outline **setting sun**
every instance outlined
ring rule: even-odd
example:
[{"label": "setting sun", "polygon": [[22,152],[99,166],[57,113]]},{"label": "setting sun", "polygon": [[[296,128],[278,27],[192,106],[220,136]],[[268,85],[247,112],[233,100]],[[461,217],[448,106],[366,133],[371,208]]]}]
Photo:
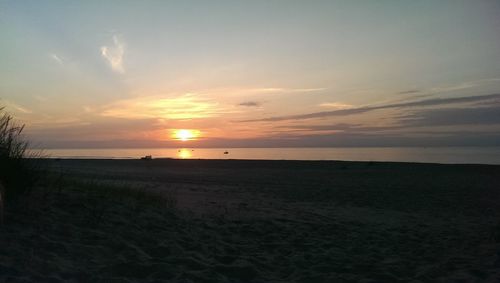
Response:
[{"label": "setting sun", "polygon": [[184,129],[180,129],[178,130],[174,130],[173,133],[173,138],[177,140],[186,141],[192,140],[196,139],[199,135],[199,131],[197,130]]}]

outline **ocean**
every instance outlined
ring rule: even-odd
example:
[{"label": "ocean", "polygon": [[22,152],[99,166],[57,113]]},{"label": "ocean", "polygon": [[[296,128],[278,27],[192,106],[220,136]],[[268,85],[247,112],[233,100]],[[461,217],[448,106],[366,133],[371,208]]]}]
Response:
[{"label": "ocean", "polygon": [[53,158],[80,158],[111,159],[135,159],[149,154],[154,158],[202,159],[255,159],[278,160],[336,160],[359,161],[384,161],[407,162],[442,163],[451,164],[500,164],[500,147],[364,147],[360,148],[348,147],[339,147],[335,148],[116,148],[94,149],[43,149],[43,155]]}]

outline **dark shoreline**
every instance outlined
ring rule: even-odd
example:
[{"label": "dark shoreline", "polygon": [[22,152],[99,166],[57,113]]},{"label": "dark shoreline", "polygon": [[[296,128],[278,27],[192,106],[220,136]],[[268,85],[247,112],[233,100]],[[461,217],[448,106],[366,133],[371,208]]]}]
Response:
[{"label": "dark shoreline", "polygon": [[190,158],[188,159],[163,157],[159,158],[154,158],[151,160],[143,160],[139,158],[91,158],[83,157],[79,158],[75,157],[49,157],[45,158],[36,158],[37,160],[41,160],[45,162],[60,161],[90,161],[88,162],[97,161],[129,161],[152,162],[161,162],[165,161],[178,162],[198,162],[213,163],[226,162],[253,163],[297,163],[310,164],[314,163],[327,165],[333,163],[340,164],[338,163],[366,164],[375,165],[373,164],[384,165],[425,165],[460,166],[487,166],[500,167],[500,164],[470,163],[450,163],[428,162],[415,162],[407,161],[409,162],[397,161],[373,161],[365,160],[361,161],[341,160],[301,160],[279,159],[216,159]]}]

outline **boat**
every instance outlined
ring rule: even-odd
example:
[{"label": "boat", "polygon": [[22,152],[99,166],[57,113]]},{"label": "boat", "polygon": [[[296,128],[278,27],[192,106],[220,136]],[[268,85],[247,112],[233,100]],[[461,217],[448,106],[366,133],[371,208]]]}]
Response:
[{"label": "boat", "polygon": [[152,156],[150,155],[145,155],[147,156],[141,157],[141,160],[152,160]]}]

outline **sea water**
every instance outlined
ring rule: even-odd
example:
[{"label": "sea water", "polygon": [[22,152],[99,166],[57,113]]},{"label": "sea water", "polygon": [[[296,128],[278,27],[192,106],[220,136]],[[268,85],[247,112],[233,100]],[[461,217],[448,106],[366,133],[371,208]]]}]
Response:
[{"label": "sea water", "polygon": [[54,158],[93,158],[130,159],[139,158],[146,155],[150,155],[154,158],[204,159],[253,159],[276,160],[337,160],[360,161],[388,161],[411,162],[449,163],[472,164],[500,164],[500,147],[372,147],[362,147],[310,148],[189,148],[116,148],[94,149],[49,149],[43,150],[43,155]]}]

